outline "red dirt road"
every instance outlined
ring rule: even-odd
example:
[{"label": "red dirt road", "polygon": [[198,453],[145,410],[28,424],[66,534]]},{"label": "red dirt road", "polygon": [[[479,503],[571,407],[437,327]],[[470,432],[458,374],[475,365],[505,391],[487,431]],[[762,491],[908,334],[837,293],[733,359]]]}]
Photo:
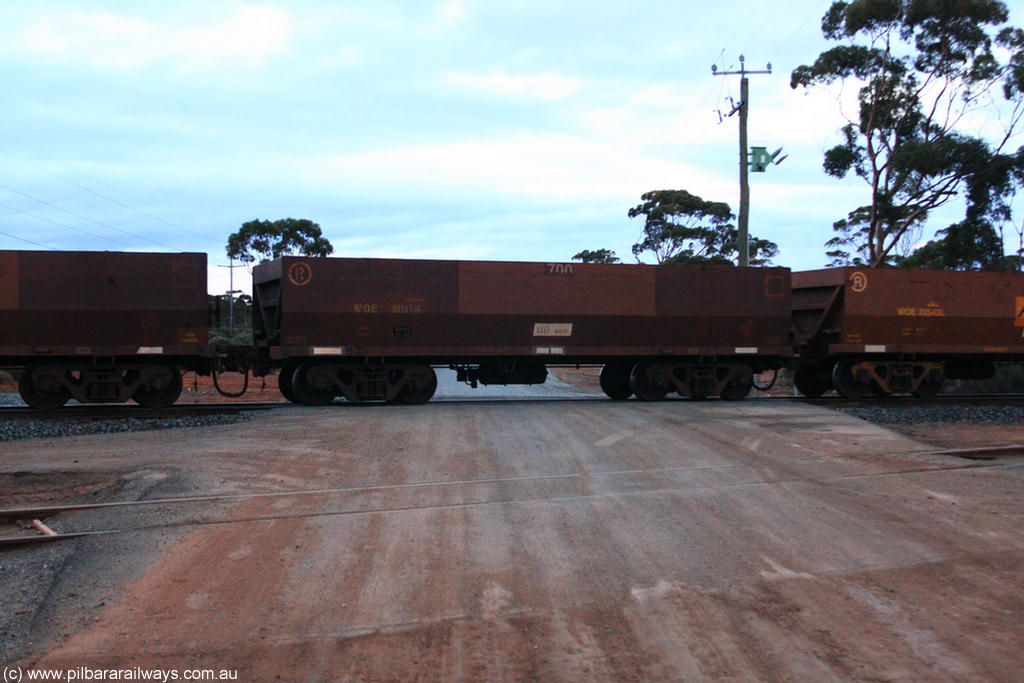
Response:
[{"label": "red dirt road", "polygon": [[[108,563],[138,566],[124,585],[98,571],[96,591],[114,590],[115,597],[66,628],[66,636],[31,647],[21,667],[138,667],[238,669],[242,681],[986,681],[1020,681],[1024,633],[1024,513],[1020,458],[976,462],[922,453],[923,445],[851,418],[801,404],[766,402],[519,401],[438,403],[419,407],[281,408],[248,424],[166,433],[154,432],[7,444],[0,453],[0,473],[24,469],[70,473],[160,472],[174,478],[187,472],[190,490],[175,493],[306,492],[181,507],[172,521],[120,510],[103,522],[117,529],[149,528],[120,535],[132,543],[108,545]],[[51,522],[71,531],[86,518],[66,515]],[[46,600],[63,605],[60,583]]]}]

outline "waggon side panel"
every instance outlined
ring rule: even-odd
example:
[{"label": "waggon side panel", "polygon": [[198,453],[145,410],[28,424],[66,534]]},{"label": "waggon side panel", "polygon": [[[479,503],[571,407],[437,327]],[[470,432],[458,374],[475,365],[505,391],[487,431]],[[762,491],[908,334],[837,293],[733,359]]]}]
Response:
[{"label": "waggon side panel", "polygon": [[[257,288],[274,289],[274,276],[280,274],[280,336],[269,333],[272,358],[307,354],[315,347],[319,352],[368,357],[389,356],[445,357],[550,355],[555,356],[792,354],[788,346],[790,289],[787,269],[695,268],[689,276],[658,275],[668,271],[688,271],[691,267],[571,264],[430,261],[285,257],[273,269],[260,266],[254,271]],[[700,282],[700,290],[685,291]]]},{"label": "waggon side panel", "polygon": [[1020,318],[1024,302],[1024,275],[1016,273],[963,272],[924,270],[841,268],[807,273],[794,273],[794,319],[799,320],[801,307],[815,291],[823,291],[828,282],[842,290],[838,298],[839,306],[820,327],[831,335],[828,348],[831,353],[981,354],[1024,355],[1024,318]]},{"label": "waggon side panel", "polygon": [[153,254],[110,252],[68,252],[0,251],[0,305],[5,323],[0,327],[0,356],[20,356],[171,354],[193,354],[206,349],[209,320],[206,292],[206,254]]},{"label": "waggon side panel", "polygon": [[19,252],[7,251],[0,251],[0,311],[11,311],[18,309],[19,295]]},{"label": "waggon side panel", "polygon": [[485,314],[516,315],[562,315],[566,314],[638,317],[655,315],[656,309],[655,268],[622,265],[590,264],[479,262],[462,262],[458,264],[459,280],[459,312],[466,315]]},{"label": "waggon side panel", "polygon": [[676,267],[654,267],[657,274],[657,320],[666,319],[666,337],[685,340],[686,346],[700,347],[702,343],[718,348],[757,348],[759,353],[781,353],[770,349],[789,348],[791,284],[789,270],[784,268],[740,268],[718,265],[695,265]]}]

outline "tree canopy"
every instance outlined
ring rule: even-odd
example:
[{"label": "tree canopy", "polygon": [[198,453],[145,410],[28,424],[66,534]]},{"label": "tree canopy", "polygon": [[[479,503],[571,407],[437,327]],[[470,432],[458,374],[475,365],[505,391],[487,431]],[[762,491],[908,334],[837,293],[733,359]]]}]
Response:
[{"label": "tree canopy", "polygon": [[[640,255],[648,251],[653,253],[658,263],[734,263],[738,255],[737,244],[738,230],[731,222],[735,217],[727,203],[705,200],[684,190],[658,190],[645,193],[641,196],[642,203],[628,210],[629,218],[644,215],[645,223],[641,238],[632,248],[633,254],[639,259]],[[777,253],[777,246],[770,241],[749,237],[750,265],[767,265]]]},{"label": "tree canopy", "polygon": [[599,249],[597,250],[583,250],[572,257],[572,260],[584,263],[614,264],[622,262],[616,255],[615,252],[607,249]]},{"label": "tree canopy", "polygon": [[[1012,220],[1009,202],[1016,187],[1024,183],[1024,147],[1015,156],[995,155],[990,166],[975,173],[967,179],[965,220],[953,224],[938,233],[938,239],[932,240],[899,262],[901,266],[957,270],[1020,270],[1024,249],[1018,249],[1015,255],[1007,256],[1002,226]],[[1024,237],[1024,226],[1015,226],[1018,238]]]},{"label": "tree canopy", "polygon": [[[960,248],[971,241],[969,261],[989,261],[994,224],[1009,217],[1009,201],[1020,184],[1022,155],[1005,149],[1024,116],[1024,31],[1005,26],[1009,14],[1004,3],[997,0],[857,0],[834,2],[821,21],[825,39],[843,43],[821,53],[813,64],[796,67],[791,76],[791,88],[812,87],[853,80],[859,84],[857,112],[841,130],[842,141],[825,152],[824,171],[840,179],[852,172],[869,186],[869,201],[834,224],[836,235],[827,244],[833,264],[855,263],[874,266],[894,262],[901,245],[907,246],[932,212],[966,190],[967,213],[963,222],[944,230],[947,248]],[[985,138],[982,129],[1000,131]]]},{"label": "tree canopy", "polygon": [[323,235],[319,225],[307,219],[286,218],[274,221],[254,220],[244,223],[239,230],[229,236],[226,249],[228,257],[246,262],[252,262],[258,259],[261,263],[286,255],[327,256],[333,252],[333,247]]}]

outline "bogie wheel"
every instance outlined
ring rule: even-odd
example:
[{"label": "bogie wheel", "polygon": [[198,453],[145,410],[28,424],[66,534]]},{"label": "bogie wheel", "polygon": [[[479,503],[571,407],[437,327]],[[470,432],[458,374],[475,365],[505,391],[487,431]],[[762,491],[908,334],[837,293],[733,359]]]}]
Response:
[{"label": "bogie wheel", "polygon": [[630,378],[631,367],[625,364],[617,363],[609,363],[602,368],[599,379],[601,389],[612,400],[621,401],[629,399],[634,394]]},{"label": "bogie wheel", "polygon": [[721,398],[732,401],[743,400],[749,393],[753,384],[753,376],[749,373],[735,373],[728,381],[723,388],[720,393]]},{"label": "bogie wheel", "polygon": [[29,366],[23,369],[19,382],[19,391],[22,398],[30,407],[41,410],[47,410],[61,407],[69,400],[70,394],[67,389],[59,384],[51,373],[40,371],[39,366]]},{"label": "bogie wheel", "polygon": [[850,399],[863,399],[873,394],[870,378],[865,381],[855,375],[853,370],[858,361],[851,359],[841,359],[835,364],[832,375],[833,383],[836,390],[842,397]]},{"label": "bogie wheel", "polygon": [[291,389],[298,403],[310,406],[321,406],[329,404],[335,395],[325,367],[306,362],[299,365],[292,374]]},{"label": "bogie wheel", "polygon": [[794,385],[801,395],[810,398],[819,398],[834,387],[831,378],[827,372],[822,372],[811,370],[798,370],[794,376]]},{"label": "bogie wheel", "polygon": [[147,366],[147,376],[131,397],[133,401],[144,407],[154,409],[161,409],[173,405],[180,395],[182,388],[182,376],[178,369],[169,365]]},{"label": "bogie wheel", "polygon": [[890,368],[887,364],[879,364],[874,370],[873,376],[870,380],[871,391],[871,395],[880,398],[887,398],[892,395]]},{"label": "bogie wheel", "polygon": [[437,387],[437,376],[433,369],[428,366],[425,366],[419,370],[412,373],[412,377],[402,388],[395,397],[395,402],[407,405],[418,405],[426,403],[433,397]]},{"label": "bogie wheel", "polygon": [[630,377],[630,382],[633,392],[637,398],[643,401],[653,402],[663,400],[667,394],[669,389],[667,383],[663,384],[657,382],[648,371],[649,367],[646,363],[638,363],[632,370]]},{"label": "bogie wheel", "polygon": [[281,393],[284,398],[293,403],[299,403],[292,389],[292,379],[296,369],[302,362],[294,359],[288,359],[283,364],[278,373],[278,386]]},{"label": "bogie wheel", "polygon": [[944,382],[944,375],[941,370],[931,370],[923,379],[919,385],[913,392],[914,395],[921,398],[934,398],[940,391]]}]

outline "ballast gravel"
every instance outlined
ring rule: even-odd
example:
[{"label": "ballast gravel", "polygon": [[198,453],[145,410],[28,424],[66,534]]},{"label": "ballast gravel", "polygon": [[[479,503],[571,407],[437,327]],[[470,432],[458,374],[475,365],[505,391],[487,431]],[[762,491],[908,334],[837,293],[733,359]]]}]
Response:
[{"label": "ballast gravel", "polygon": [[[93,434],[129,432],[233,424],[254,419],[250,412],[231,415],[214,415],[167,418],[126,418],[83,420],[56,419],[52,420],[9,420],[0,422],[0,442],[33,438],[55,438]],[[900,405],[898,399],[882,405],[839,407],[835,409],[858,418],[881,425],[901,426],[934,423],[979,425],[1024,424],[1024,405],[963,405],[943,403],[928,405]],[[0,392],[0,405],[25,405],[16,394]]]},{"label": "ballast gravel", "polygon": [[39,439],[75,436],[197,427],[240,423],[252,419],[252,413],[240,413],[232,415],[214,415],[165,418],[125,418],[82,420],[65,419],[45,420],[12,420],[0,421],[0,442],[24,439]]},{"label": "ballast gravel", "polygon": [[954,423],[976,425],[991,425],[1024,423],[1024,405],[963,405],[951,404],[911,405],[901,406],[897,399],[884,405],[870,406],[842,407],[836,409],[848,414],[880,425],[913,425],[927,423]]},{"label": "ballast gravel", "polygon": [[0,392],[0,406],[24,406],[26,405],[18,394],[9,392]]}]

